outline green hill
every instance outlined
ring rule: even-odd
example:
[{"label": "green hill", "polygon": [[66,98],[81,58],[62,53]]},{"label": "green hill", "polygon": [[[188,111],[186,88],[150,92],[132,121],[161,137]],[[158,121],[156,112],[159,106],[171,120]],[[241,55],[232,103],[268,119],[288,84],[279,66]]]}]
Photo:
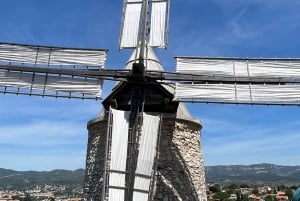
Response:
[{"label": "green hill", "polygon": [[17,189],[24,188],[31,186],[45,184],[70,185],[83,185],[85,170],[83,169],[79,169],[74,171],[64,170],[42,171],[44,172],[30,171],[16,171],[5,169],[0,169],[0,187],[3,188],[9,188],[7,187],[15,188],[19,188]]},{"label": "green hill", "polygon": [[[257,164],[253,165],[239,165],[217,166],[205,166],[205,174],[207,183],[217,183],[222,184],[241,183],[253,185],[267,184],[272,186],[279,185],[293,185],[300,186],[300,166],[282,166],[270,164]],[[43,172],[31,171],[17,171],[0,168],[0,188],[8,188],[23,189],[32,186],[45,184],[72,185],[83,186],[85,171],[84,169],[79,169],[74,171],[64,170],[42,171]]]},{"label": "green hill", "polygon": [[264,184],[273,185],[271,186],[278,185],[300,185],[300,166],[283,166],[271,164],[257,164],[253,165],[239,165],[217,166],[205,166],[206,181],[210,183],[218,183],[222,184],[237,183],[242,183],[255,185]]}]

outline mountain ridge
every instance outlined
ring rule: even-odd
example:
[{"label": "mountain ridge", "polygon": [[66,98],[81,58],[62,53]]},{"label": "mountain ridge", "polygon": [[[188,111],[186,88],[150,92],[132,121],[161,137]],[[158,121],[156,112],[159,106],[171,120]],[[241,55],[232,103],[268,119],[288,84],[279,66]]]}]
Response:
[{"label": "mountain ridge", "polygon": [[[291,186],[293,185],[300,186],[300,166],[292,166],[278,165],[266,163],[260,163],[262,164],[242,165],[227,165],[205,166],[205,177],[207,183],[213,183],[226,184],[237,183],[253,185],[260,185],[265,184],[274,186],[275,185],[286,185]],[[85,171],[84,169],[71,170],[57,169],[49,171],[17,171],[8,169],[0,168],[0,187],[3,188],[9,187],[20,188],[24,188],[31,186],[45,184],[68,185],[76,185],[83,186]]]},{"label": "mountain ridge", "polygon": [[58,169],[50,171],[17,171],[8,169],[0,168],[0,188],[6,188],[8,187],[20,189],[30,186],[46,184],[63,185],[78,185],[82,186],[85,173],[85,169],[69,170]]},{"label": "mountain ridge", "polygon": [[300,185],[300,166],[292,166],[278,165],[266,163],[260,163],[262,164],[242,165],[231,165],[209,166],[205,166],[206,181],[210,183],[218,183],[222,184],[233,183],[244,183],[258,185],[262,184],[275,185]]}]

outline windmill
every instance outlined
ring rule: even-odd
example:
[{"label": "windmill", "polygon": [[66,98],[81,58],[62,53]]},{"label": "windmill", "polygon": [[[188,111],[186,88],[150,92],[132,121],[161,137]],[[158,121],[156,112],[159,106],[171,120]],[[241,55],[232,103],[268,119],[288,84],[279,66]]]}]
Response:
[{"label": "windmill", "polygon": [[[139,47],[131,70],[112,70],[98,69],[105,62],[106,50],[94,50],[37,46],[2,43],[3,57],[1,65],[2,73],[2,92],[7,93],[88,99],[93,97],[98,99],[103,79],[113,79],[120,82],[115,91],[103,102],[107,110],[112,105],[118,109],[131,111],[129,127],[139,127],[136,123],[137,113],[154,109],[154,112],[171,112],[176,109],[178,101],[214,103],[284,105],[299,105],[297,94],[298,88],[297,84],[299,81],[294,67],[298,65],[299,59],[256,59],[234,58],[201,58],[177,57],[177,72],[153,71],[148,71],[145,55],[147,48],[150,44],[151,30],[155,30],[155,24],[151,23],[149,40],[146,24],[148,9],[158,6],[158,10],[162,9],[162,16],[167,16],[168,1],[154,1],[149,4],[145,1],[124,1],[124,12],[123,35],[128,31],[136,30],[137,32],[128,34],[137,40],[121,38],[121,43],[126,47]],[[144,23],[135,23],[136,27],[126,28],[126,14],[133,14],[128,11],[137,9],[141,11],[129,19],[140,20]],[[152,89],[151,94],[155,93],[158,98],[154,102],[150,102],[151,108],[144,100],[152,101],[151,97],[142,96],[147,93],[143,89]],[[176,81],[175,100],[165,89],[172,84],[171,81]],[[163,35],[167,32],[167,24],[163,24],[164,31],[158,34],[152,32],[152,37]],[[167,43],[166,38],[162,37],[163,46]],[[132,197],[131,192],[126,192],[126,197]],[[127,97],[125,92],[133,92]],[[122,41],[134,43],[128,45]],[[134,170],[129,172],[133,176]],[[153,47],[160,46],[154,43]],[[159,21],[156,25],[161,25]],[[284,65],[284,74],[282,69]],[[129,103],[130,100],[136,100]]]}]

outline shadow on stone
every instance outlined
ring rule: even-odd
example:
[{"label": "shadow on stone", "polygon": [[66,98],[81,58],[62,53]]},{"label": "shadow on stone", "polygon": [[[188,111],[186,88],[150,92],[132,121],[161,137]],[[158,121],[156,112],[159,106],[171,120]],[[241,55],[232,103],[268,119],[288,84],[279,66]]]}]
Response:
[{"label": "shadow on stone", "polygon": [[[163,118],[163,123],[161,133],[159,149],[159,155],[157,167],[157,173],[154,179],[154,201],[206,201],[206,189],[205,185],[203,160],[200,143],[200,132],[201,126],[199,122],[184,120],[173,118]],[[100,201],[102,192],[102,180],[104,169],[106,138],[107,120],[102,118],[97,118],[88,123],[89,136],[88,141],[88,146],[86,162],[86,172],[84,190],[84,196],[86,200]]]},{"label": "shadow on stone", "polygon": [[157,164],[156,187],[156,192],[153,200],[174,201],[180,200],[189,201],[198,201],[206,200],[204,170],[203,162],[200,144],[200,131],[201,125],[194,122],[184,120],[172,119],[164,119],[163,124],[160,143],[158,165]]}]

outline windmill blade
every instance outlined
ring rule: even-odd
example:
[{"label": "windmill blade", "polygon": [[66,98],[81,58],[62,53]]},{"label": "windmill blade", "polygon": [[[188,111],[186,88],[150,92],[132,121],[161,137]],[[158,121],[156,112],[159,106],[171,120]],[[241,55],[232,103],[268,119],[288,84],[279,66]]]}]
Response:
[{"label": "windmill blade", "polygon": [[168,25],[169,21],[169,0],[152,0],[151,15],[150,35],[149,40],[149,46],[153,47],[166,48],[167,46]]},{"label": "windmill blade", "polygon": [[27,65],[36,65],[38,64],[48,66],[54,65],[61,66],[73,66],[77,67],[81,66],[100,67],[104,66],[106,60],[107,50],[101,49],[90,49],[68,48],[61,47],[41,46],[28,45],[9,43],[0,43],[0,64],[5,64],[5,62],[16,63]]},{"label": "windmill blade", "polygon": [[149,195],[150,194],[149,189],[151,189],[151,177],[153,173],[154,165],[155,161],[155,157],[157,153],[157,146],[158,140],[160,133],[160,122],[161,120],[159,116],[150,115],[143,113],[143,122],[141,131],[140,144],[139,152],[137,160],[137,165],[135,175],[135,179],[133,197],[133,201],[146,201],[150,200]]},{"label": "windmill blade", "polygon": [[193,102],[214,103],[249,104],[274,105],[300,105],[300,85],[254,85],[250,84],[246,85],[232,84],[183,84],[177,83],[176,85],[175,100],[186,102]]},{"label": "windmill blade", "polygon": [[102,80],[100,79],[86,78],[69,76],[58,74],[49,74],[16,72],[0,70],[0,92],[7,93],[29,95],[41,96],[58,97],[70,98],[91,99],[99,99],[101,94],[102,88]]},{"label": "windmill blade", "polygon": [[142,12],[143,0],[124,0],[123,9],[123,14],[121,26],[121,30],[119,46],[120,49],[127,48],[133,48],[137,47],[139,34],[140,20]]},{"label": "windmill blade", "polygon": [[0,92],[6,93],[30,95],[87,99],[99,99],[101,94],[103,80],[96,77],[89,77],[82,72],[93,71],[100,71],[104,64],[106,59],[106,50],[68,48],[26,45],[4,43],[0,43]]},{"label": "windmill blade", "polygon": [[242,77],[251,79],[258,78],[272,78],[270,79],[279,78],[284,78],[289,81],[300,78],[300,59],[293,59],[283,58],[279,59],[257,58],[226,58],[190,57],[176,57],[176,72],[179,73],[198,74],[196,75],[208,76],[212,77],[215,76],[219,77],[218,80],[222,77],[231,77],[242,78]]},{"label": "windmill blade", "polygon": [[126,174],[126,165],[127,159],[128,139],[129,119],[130,113],[125,111],[116,110],[112,109],[110,112],[108,136],[106,150],[106,160],[110,162],[108,166],[107,164],[104,180],[103,191],[104,191],[103,196],[104,196],[103,201],[106,196],[108,196],[108,201],[113,200],[124,200],[126,185],[126,180],[125,182]]},{"label": "windmill blade", "polygon": [[[106,156],[107,166],[105,166],[105,171],[103,185],[103,197],[108,200],[123,200],[126,196],[126,190],[130,185],[127,175],[130,169],[129,165],[131,161],[130,161],[129,156],[133,154],[129,149],[132,145],[134,143],[128,139],[131,139],[129,130],[131,130],[129,120],[130,122],[130,112],[114,109],[110,109],[108,124],[109,126],[107,143],[106,148]],[[139,139],[134,144],[135,148],[137,146],[136,154],[134,164],[136,163],[136,168],[133,173],[132,187],[132,201],[148,201],[151,187],[151,183],[153,174],[156,155],[158,150],[157,146],[159,141],[161,116],[151,115],[144,113],[142,113],[143,122],[139,131]]]},{"label": "windmill blade", "polygon": [[[121,31],[119,45],[119,49],[132,48],[136,48],[143,39],[143,34],[149,35],[149,37],[144,38],[145,40],[149,39],[148,44],[151,47],[167,48],[168,25],[169,19],[169,0],[124,0],[123,9],[123,14],[121,26]],[[147,7],[146,9],[143,7]],[[150,19],[150,21],[147,20]]]},{"label": "windmill blade", "polygon": [[177,73],[189,74],[193,74],[197,79],[189,81],[185,80],[176,83],[175,97],[174,99],[178,101],[189,102],[220,103],[245,104],[281,105],[300,105],[300,59],[266,59],[232,58],[199,58],[177,57]]}]

